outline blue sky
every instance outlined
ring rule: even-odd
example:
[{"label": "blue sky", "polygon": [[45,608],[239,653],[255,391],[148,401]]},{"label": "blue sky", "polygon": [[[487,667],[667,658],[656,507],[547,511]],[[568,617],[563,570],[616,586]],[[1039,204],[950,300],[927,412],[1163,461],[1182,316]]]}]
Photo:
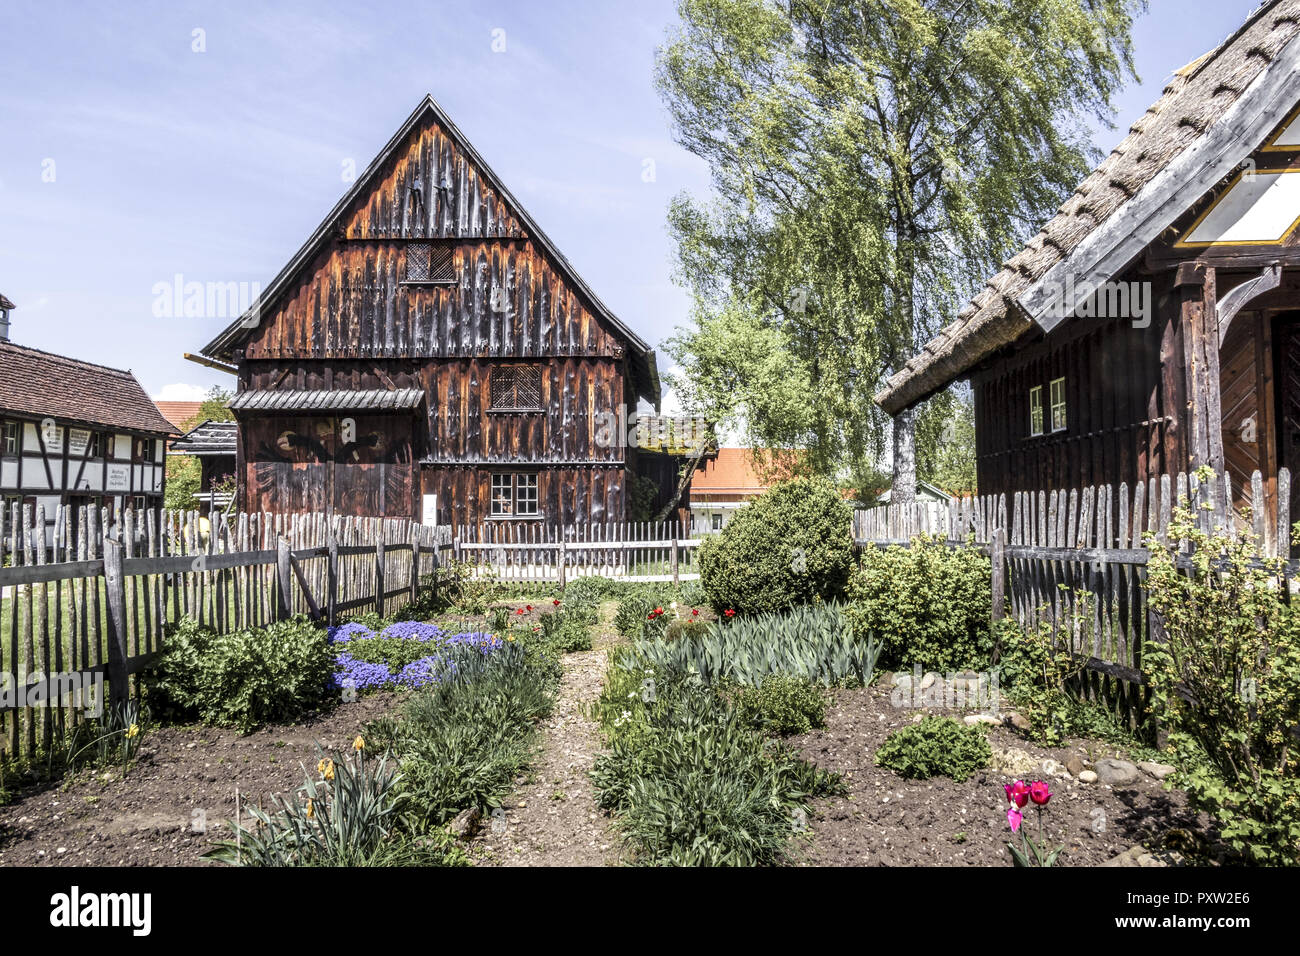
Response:
[{"label": "blue sky", "polygon": [[[153,396],[186,398],[186,386],[230,385],[231,379],[183,360],[227,323],[220,319],[157,318],[153,288],[180,273],[186,281],[269,283],[345,190],[344,163],[363,169],[427,91],[431,92],[608,305],[655,344],[687,319],[688,298],[672,281],[672,249],[664,227],[667,202],[679,190],[706,191],[707,168],[675,144],[652,84],[653,54],[675,16],[674,0],[626,2],[514,2],[94,3],[4,1],[0,31],[0,291],[16,303],[12,336],[21,343],[133,370]],[[1170,73],[1226,38],[1257,4],[1254,0],[1152,0],[1134,35],[1140,83],[1120,96],[1116,130],[1098,130],[1096,145],[1108,150],[1156,98]],[[653,182],[642,175],[653,160]]]}]

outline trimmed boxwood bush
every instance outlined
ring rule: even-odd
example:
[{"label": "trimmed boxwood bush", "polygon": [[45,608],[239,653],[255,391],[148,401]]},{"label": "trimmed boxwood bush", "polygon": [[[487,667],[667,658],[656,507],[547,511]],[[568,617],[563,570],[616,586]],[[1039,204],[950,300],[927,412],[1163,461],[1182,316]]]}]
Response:
[{"label": "trimmed boxwood bush", "polygon": [[849,604],[846,614],[858,635],[875,634],[883,644],[881,666],[906,670],[918,665],[924,670],[953,671],[968,668],[981,669],[987,666],[992,649],[991,620],[991,569],[989,559],[972,548],[950,548],[944,542],[918,537],[909,547],[865,548],[849,587]]},{"label": "trimmed boxwood bush", "polygon": [[778,484],[738,511],[720,533],[701,544],[698,557],[703,588],[711,605],[719,612],[731,609],[744,614],[783,610],[818,600],[829,601],[842,596],[852,567],[852,511],[833,484],[823,479],[795,479]]}]

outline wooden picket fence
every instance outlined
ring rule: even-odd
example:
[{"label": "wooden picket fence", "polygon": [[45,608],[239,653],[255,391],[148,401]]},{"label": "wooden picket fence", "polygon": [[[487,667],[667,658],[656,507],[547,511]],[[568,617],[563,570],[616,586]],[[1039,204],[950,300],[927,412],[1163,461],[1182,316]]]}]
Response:
[{"label": "wooden picket fence", "polygon": [[679,522],[649,523],[599,523],[541,528],[502,522],[464,529],[453,544],[456,558],[490,572],[500,581],[523,584],[557,584],[561,586],[578,576],[604,576],[630,582],[679,582],[699,579],[694,555],[703,539],[692,538]]},{"label": "wooden picket fence", "polygon": [[[1146,532],[1170,547],[1168,528],[1175,505],[1194,506],[1202,528],[1236,537],[1250,533],[1261,558],[1283,557],[1281,587],[1288,588],[1298,565],[1290,560],[1290,473],[1282,468],[1277,477],[1277,514],[1270,523],[1262,476],[1257,470],[1252,477],[1247,510],[1236,509],[1230,478],[1222,474],[1205,483],[1190,473],[1133,485],[1104,485],[1087,488],[967,498],[945,504],[890,505],[855,513],[854,532],[858,547],[906,546],[920,534],[936,538],[953,547],[975,547],[991,556],[993,619],[1011,614],[1026,629],[1046,623],[1061,643],[1076,654],[1086,673],[1085,690],[1091,698],[1108,700],[1135,726],[1147,701],[1146,681],[1141,671],[1141,648],[1149,636],[1159,637],[1159,623],[1147,609],[1145,585],[1148,550],[1142,537]],[[1174,547],[1187,551],[1186,542],[1171,542]]]},{"label": "wooden picket fence", "polygon": [[168,627],[189,617],[224,633],[301,614],[332,623],[352,613],[372,610],[387,615],[417,596],[419,586],[453,550],[449,535],[408,521],[300,515],[242,514],[228,520],[219,515],[208,521],[197,513],[110,512],[106,509],[59,507],[49,532],[44,509],[28,505],[0,515],[0,540],[6,541],[7,566],[0,567],[0,755],[34,754],[74,722],[84,718],[85,701],[70,702],[64,691],[73,682],[84,688],[106,679],[114,700],[124,700],[133,678],[159,655]]}]

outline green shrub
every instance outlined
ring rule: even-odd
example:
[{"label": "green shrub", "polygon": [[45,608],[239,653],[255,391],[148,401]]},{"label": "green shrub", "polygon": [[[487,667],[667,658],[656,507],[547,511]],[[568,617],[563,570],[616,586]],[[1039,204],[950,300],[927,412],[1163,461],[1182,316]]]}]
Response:
[{"label": "green shrub", "polygon": [[719,534],[706,539],[699,549],[698,561],[703,589],[711,605],[720,612],[731,608],[742,614],[777,611],[819,600],[829,601],[842,597],[849,578],[852,562],[851,510],[832,483],[819,479],[797,479],[777,484],[736,513]]},{"label": "green shrub", "polygon": [[967,726],[951,718],[938,716],[927,716],[920,721],[892,733],[874,755],[876,764],[890,770],[907,779],[924,779],[936,776],[946,776],[960,783],[990,763],[992,752],[982,725]]},{"label": "green shrub", "polygon": [[557,691],[559,669],[552,660],[515,641],[492,654],[458,668],[456,677],[413,693],[398,715],[381,718],[367,726],[364,736],[378,748],[390,750],[399,759],[402,775],[401,791],[408,799],[403,810],[403,823],[411,832],[421,833],[454,817],[460,810],[476,808],[483,812],[497,805],[535,753],[535,721],[550,712]]},{"label": "green shrub", "polygon": [[330,699],[335,658],[325,630],[300,617],[268,626],[219,635],[186,619],[166,637],[166,652],[158,663],[150,683],[152,705],[156,699],[158,712],[176,717],[197,718],[213,726],[232,727],[246,733],[265,723],[293,721],[315,710]]},{"label": "green shrub", "polygon": [[765,731],[782,735],[799,734],[825,726],[826,698],[822,688],[805,678],[779,674],[771,674],[764,678],[758,688],[743,688],[735,694],[734,703],[743,720]]},{"label": "green shrub", "polygon": [[647,667],[678,674],[694,673],[707,683],[725,680],[748,686],[759,686],[770,673],[798,676],[820,684],[866,686],[873,676],[879,644],[855,635],[838,605],[809,605],[783,613],[761,614],[709,626],[707,633],[691,641],[641,641],[634,648]]},{"label": "green shrub", "polygon": [[1150,606],[1163,626],[1164,640],[1148,640],[1143,647],[1142,668],[1150,682],[1155,713],[1168,730],[1168,750],[1179,771],[1175,779],[1196,809],[1209,813],[1223,839],[1254,862],[1271,865],[1300,864],[1300,769],[1297,764],[1295,728],[1300,725],[1300,609],[1276,587],[1277,562],[1255,563],[1255,543],[1245,534],[1237,540],[1202,532],[1193,513],[1179,507],[1169,524],[1169,541],[1188,540],[1191,564],[1183,571],[1176,562],[1184,557],[1150,537],[1147,585]]},{"label": "green shrub", "polygon": [[[721,698],[695,681],[664,676],[647,702],[637,695],[623,701],[608,701],[608,707],[635,707],[639,715],[633,720],[620,717],[617,728],[612,723],[610,748],[598,756],[592,772],[601,808],[618,814],[618,825],[637,862],[650,865],[733,866],[771,865],[783,861],[789,841],[804,828],[811,797],[844,792],[842,779],[802,760],[786,746],[768,741]],[[632,670],[609,683],[622,686],[640,680],[643,672]]]},{"label": "green shrub", "polygon": [[991,619],[991,561],[973,548],[950,548],[940,541],[918,537],[910,547],[866,548],[849,587],[848,615],[859,633],[874,633],[883,642],[882,665],[904,670],[919,666],[924,670],[947,671],[987,668],[992,650]]}]

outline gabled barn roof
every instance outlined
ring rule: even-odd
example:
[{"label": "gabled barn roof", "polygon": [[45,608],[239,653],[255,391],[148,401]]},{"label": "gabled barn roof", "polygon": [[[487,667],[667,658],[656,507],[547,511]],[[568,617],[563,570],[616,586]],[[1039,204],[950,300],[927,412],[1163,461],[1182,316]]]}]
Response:
[{"label": "gabled barn roof", "polygon": [[0,350],[0,415],[9,414],[30,418],[45,418],[164,435],[178,434],[177,430],[162,415],[131,372],[98,365],[3,341]]},{"label": "gabled barn roof", "polygon": [[527,233],[555,262],[579,293],[586,298],[597,315],[627,342],[643,395],[657,406],[660,399],[660,386],[654,350],[604,304],[540,227],[430,94],[426,95],[415,110],[324,219],[318,228],[246,312],[203,348],[201,353],[212,360],[231,361],[233,349],[259,325],[259,317],[270,314],[279,298],[290,289],[296,276],[330,240],[333,227],[354,203],[367,194],[418,125],[430,118],[451,137],[495,192],[499,194],[525,227]]},{"label": "gabled barn roof", "polygon": [[[1177,72],[1159,99],[1035,237],[990,280],[983,291],[876,395],[877,403],[891,415],[924,400],[1036,326],[1047,331],[1098,285],[1118,275],[1140,252],[1255,150],[1300,98],[1300,0],[1268,0],[1225,43]],[[1060,290],[1068,274],[1076,285],[1073,299],[1060,311]]]}]

